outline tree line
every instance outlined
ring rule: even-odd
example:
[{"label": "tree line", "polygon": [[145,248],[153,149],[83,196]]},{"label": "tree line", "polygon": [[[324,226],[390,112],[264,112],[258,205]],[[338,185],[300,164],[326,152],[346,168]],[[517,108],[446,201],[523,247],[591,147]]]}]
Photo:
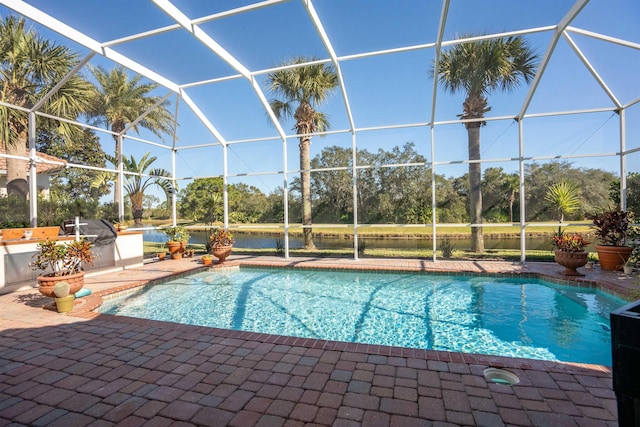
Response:
[{"label": "tree line", "polygon": [[[413,142],[387,150],[381,149],[375,152],[364,149],[357,150],[358,222],[364,224],[429,224],[432,220],[431,178],[432,172],[426,158],[417,152]],[[545,198],[550,186],[560,182],[569,182],[581,189],[579,208],[564,218],[565,222],[583,220],[588,214],[619,203],[619,181],[614,174],[598,169],[576,167],[566,160],[546,163],[527,163],[525,167],[525,197],[527,221],[558,221],[557,212]],[[353,224],[354,210],[351,148],[328,146],[311,160],[311,170],[330,169],[310,172],[313,222],[318,223]],[[102,193],[91,186],[90,178],[70,167],[54,177],[51,200],[39,202],[41,225],[55,225],[74,216],[109,218],[115,221],[118,215],[113,203],[98,203]],[[281,187],[267,194],[256,187],[244,183],[228,184],[229,219],[230,223],[282,223],[284,219],[284,193]],[[483,203],[483,220],[488,223],[520,222],[519,178],[517,172],[507,172],[501,167],[484,168],[482,179]],[[177,193],[179,218],[196,223],[212,224],[223,221],[223,178],[197,178]],[[467,176],[450,177],[435,173],[436,221],[440,223],[469,223],[469,181]],[[19,217],[28,222],[28,207],[26,203],[8,199],[0,206],[0,225],[8,228]],[[302,223],[301,185],[298,177],[292,181],[288,204],[290,222]],[[630,173],[628,177],[628,210],[640,212],[640,174]],[[48,139],[48,151],[73,160],[77,156],[90,156],[98,147],[84,146],[75,150],[57,151],[55,140]],[[166,203],[156,199],[156,206],[148,206],[152,218],[168,218],[170,210]],[[131,207],[128,203],[127,214],[131,219]]]},{"label": "tree line", "polygon": [[[432,222],[431,169],[426,158],[417,152],[413,142],[387,150],[380,149],[375,153],[363,148],[357,151],[359,166],[357,174],[358,193],[357,200],[358,223],[366,224],[427,224]],[[557,182],[569,182],[583,189],[581,183],[588,182],[589,186],[580,193],[580,207],[563,219],[572,221],[582,220],[589,214],[614,204],[612,188],[617,182],[614,174],[598,169],[576,167],[566,160],[546,163],[530,163],[525,166],[525,200],[527,221],[558,221],[556,209],[544,198],[550,187]],[[351,148],[328,146],[311,160],[310,180],[313,223],[353,224],[354,210]],[[507,172],[501,167],[491,167],[484,170],[481,183],[484,196],[483,219],[490,223],[519,222],[521,212],[518,173]],[[256,187],[245,184],[230,184],[228,188],[229,220],[233,223],[278,223],[283,221],[283,192],[281,187],[266,195]],[[179,192],[179,213],[182,218],[204,223],[220,222],[223,218],[223,178],[196,179]],[[470,221],[469,212],[470,194],[468,176],[450,177],[435,173],[436,221],[440,223],[464,223]],[[301,188],[299,177],[292,181],[288,204],[290,222],[302,223]],[[633,191],[629,198],[629,209],[640,209],[640,195]],[[631,184],[640,183],[639,174],[629,174]]]}]

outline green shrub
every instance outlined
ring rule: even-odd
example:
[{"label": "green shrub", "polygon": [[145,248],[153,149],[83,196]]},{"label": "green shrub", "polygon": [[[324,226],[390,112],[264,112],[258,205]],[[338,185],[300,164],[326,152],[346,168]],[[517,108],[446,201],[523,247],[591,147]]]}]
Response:
[{"label": "green shrub", "polygon": [[444,259],[451,259],[453,255],[455,248],[456,247],[452,244],[450,239],[446,238],[441,241],[440,248],[441,252],[442,250],[442,255]]}]

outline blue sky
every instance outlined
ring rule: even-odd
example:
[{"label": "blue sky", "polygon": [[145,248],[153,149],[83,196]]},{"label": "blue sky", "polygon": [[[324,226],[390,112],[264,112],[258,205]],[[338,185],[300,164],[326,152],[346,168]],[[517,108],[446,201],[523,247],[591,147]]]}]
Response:
[{"label": "blue sky", "polygon": [[[435,42],[442,4],[432,1],[317,0],[313,3],[338,57],[356,129],[429,122],[432,115],[433,81],[429,72],[434,56],[432,48],[354,59],[345,56]],[[294,0],[202,23],[200,28],[251,71],[262,88],[265,74],[259,73],[295,56],[329,57],[301,1]],[[591,0],[570,26],[633,42],[632,48],[609,43],[573,31],[568,34],[623,105],[640,97],[640,25],[640,3],[635,0]],[[576,166],[597,167],[615,171],[619,164],[617,157],[591,158],[592,154],[618,152],[619,139],[619,115],[610,111],[586,114],[524,119],[525,156],[550,157],[569,154],[580,157],[571,160]],[[151,2],[123,0],[27,0],[29,4],[102,43],[176,23]],[[463,34],[496,33],[557,25],[575,1],[547,0],[532,2],[505,0],[452,0],[444,33],[445,42]],[[180,85],[203,80],[234,76],[238,73],[182,29],[175,30],[112,47],[116,50]],[[236,78],[184,89],[200,107],[227,142],[278,136],[247,79]],[[614,105],[564,38],[560,39],[528,109],[527,114],[608,108]],[[281,139],[230,145],[229,174],[241,174],[284,170]],[[518,125],[512,120],[491,121],[481,130],[482,158],[490,161],[484,167],[500,166],[509,171],[517,171],[518,162],[501,160],[518,156]],[[375,151],[414,141],[419,152],[431,161],[430,129],[425,126],[356,133],[357,147]],[[208,176],[222,174],[222,149],[216,146],[179,151],[176,162],[177,177]],[[462,124],[435,126],[435,161],[450,162],[466,158],[466,132]],[[217,140],[182,102],[178,110],[178,147],[211,144]],[[172,3],[191,19],[249,5],[250,1],[207,1],[179,0]],[[513,116],[519,113],[529,89],[525,86],[509,94],[490,94],[491,117]],[[437,89],[435,122],[455,121],[465,95],[452,95]],[[333,130],[349,131],[349,122],[342,93],[338,90],[322,109],[330,116]],[[125,145],[125,153],[140,156],[151,149],[159,158],[157,165],[171,170],[170,151],[130,140]],[[627,148],[640,148],[640,105],[627,109]],[[247,182],[267,193],[282,185],[281,175],[231,177],[230,182]],[[329,145],[351,147],[351,133],[347,132],[313,139],[312,157]],[[546,31],[524,36],[542,57],[548,47],[554,32]],[[37,30],[86,56],[89,50],[37,24]],[[298,170],[297,139],[287,141],[287,170]],[[466,164],[437,165],[436,172],[449,176],[458,176],[466,171]],[[640,153],[628,155],[628,169],[640,172]],[[115,63],[96,55],[89,63],[110,69]],[[111,136],[101,136],[106,152],[114,148]],[[154,137],[143,131],[139,137],[156,141]],[[0,5],[0,14],[12,13],[7,7]],[[156,94],[162,96],[170,91],[161,87]],[[291,134],[292,122],[282,125]],[[170,148],[170,136],[163,142]]]}]

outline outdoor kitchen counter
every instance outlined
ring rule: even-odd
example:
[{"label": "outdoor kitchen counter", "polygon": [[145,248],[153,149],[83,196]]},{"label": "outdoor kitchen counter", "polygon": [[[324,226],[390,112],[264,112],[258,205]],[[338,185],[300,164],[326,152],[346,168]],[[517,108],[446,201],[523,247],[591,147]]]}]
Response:
[{"label": "outdoor kitchen counter", "polygon": [[[40,272],[31,268],[32,258],[37,250],[37,244],[47,238],[54,240],[66,241],[73,240],[74,236],[50,236],[26,239],[22,238],[11,238],[5,240],[6,230],[4,230],[0,242],[0,294],[24,288],[37,286],[36,278]],[[89,275],[93,269],[100,272],[111,271],[140,266],[143,264],[143,233],[139,231],[118,232],[115,242],[104,246],[94,246],[93,250],[95,257],[93,266],[84,266]],[[35,236],[39,228],[33,228]]]}]

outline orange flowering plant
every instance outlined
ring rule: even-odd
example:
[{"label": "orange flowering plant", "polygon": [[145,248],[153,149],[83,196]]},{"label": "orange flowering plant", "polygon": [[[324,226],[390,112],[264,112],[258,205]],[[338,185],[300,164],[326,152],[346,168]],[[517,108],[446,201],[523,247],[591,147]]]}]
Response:
[{"label": "orange flowering plant", "polygon": [[580,233],[555,233],[552,240],[552,245],[561,251],[572,252],[580,252],[584,250],[584,247],[590,244],[590,242],[585,240]]}]

